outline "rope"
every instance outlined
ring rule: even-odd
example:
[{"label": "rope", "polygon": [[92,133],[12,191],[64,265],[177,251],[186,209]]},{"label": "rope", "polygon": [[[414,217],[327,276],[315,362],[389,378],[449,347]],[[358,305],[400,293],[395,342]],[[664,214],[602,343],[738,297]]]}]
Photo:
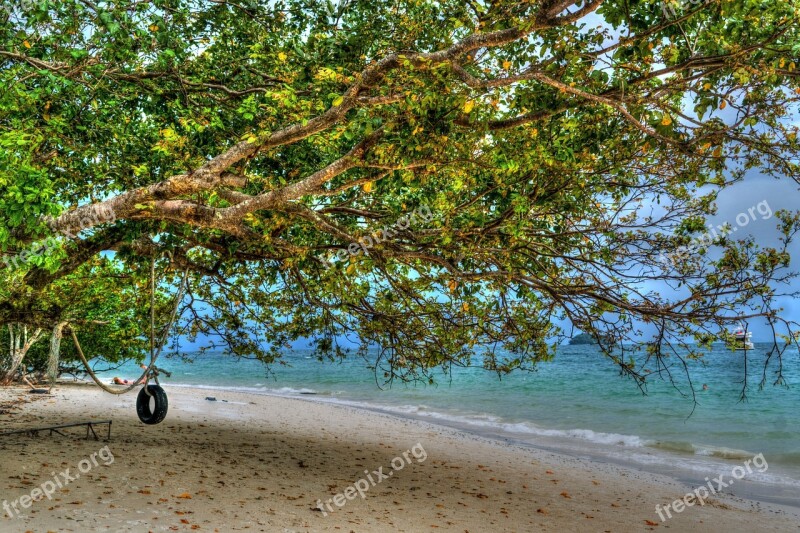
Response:
[{"label": "rope", "polygon": [[122,390],[116,389],[112,389],[100,381],[92,370],[80,346],[74,329],[70,327],[70,332],[77,350],[79,356],[88,374],[97,385],[106,392],[117,395],[124,394],[132,390],[139,385],[138,382]]},{"label": "rope", "polygon": [[154,256],[151,262],[150,281],[150,338],[149,336],[150,344],[150,351],[151,365],[153,361],[155,349],[154,347],[155,339],[155,258]]},{"label": "rope", "polygon": [[177,317],[177,312],[186,290],[189,269],[184,271],[175,300],[175,304],[164,332],[159,341],[157,351],[155,347],[154,316],[154,296],[155,288],[154,261],[151,270],[151,336],[150,340],[151,350],[151,362],[140,378],[131,385],[122,390],[111,388],[101,382],[91,368],[80,345],[74,329],[70,327],[70,332],[78,354],[87,372],[94,382],[105,391],[111,394],[122,395],[138,387],[144,378],[146,388],[152,372],[156,377],[156,383],[158,383],[157,376],[158,372],[155,363],[166,343],[169,332]]}]

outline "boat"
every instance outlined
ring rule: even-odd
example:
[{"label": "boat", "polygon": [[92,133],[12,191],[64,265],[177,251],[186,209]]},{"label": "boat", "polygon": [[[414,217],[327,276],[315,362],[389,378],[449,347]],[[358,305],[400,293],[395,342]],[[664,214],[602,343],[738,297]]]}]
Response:
[{"label": "boat", "polygon": [[746,330],[746,329],[741,323],[736,330],[730,334],[734,337],[734,343],[733,347],[737,350],[750,350],[754,349],[754,345],[751,340],[752,332]]}]

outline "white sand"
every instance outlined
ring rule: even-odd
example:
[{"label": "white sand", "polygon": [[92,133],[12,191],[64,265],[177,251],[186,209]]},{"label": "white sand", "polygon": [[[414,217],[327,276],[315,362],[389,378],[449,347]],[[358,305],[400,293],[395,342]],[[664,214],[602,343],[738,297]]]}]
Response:
[{"label": "white sand", "polygon": [[[690,489],[664,477],[509,445],[421,422],[350,408],[302,400],[185,388],[170,388],[170,413],[162,425],[144,426],[135,414],[135,393],[116,397],[89,386],[59,386],[50,397],[31,398],[21,389],[0,389],[0,408],[20,397],[30,401],[0,415],[0,431],[87,420],[114,419],[110,443],[83,440],[82,430],[71,430],[70,436],[0,437],[0,501],[16,502],[21,515],[0,517],[0,532],[91,531],[338,531],[342,532],[387,531],[598,531],[800,531],[800,518],[785,509],[744,500],[712,499],[703,506],[692,506],[662,523],[654,508],[682,497]],[[113,463],[95,455],[98,465],[54,493],[51,500],[41,496],[24,510],[18,500],[68,467],[73,477],[80,462],[106,446],[113,457]],[[347,500],[343,494],[324,514],[316,504],[331,499],[359,481],[366,497]],[[403,467],[378,484],[372,471],[392,472],[392,460],[399,457]],[[206,402],[208,394],[230,402]],[[401,456],[418,444],[415,455]]]}]

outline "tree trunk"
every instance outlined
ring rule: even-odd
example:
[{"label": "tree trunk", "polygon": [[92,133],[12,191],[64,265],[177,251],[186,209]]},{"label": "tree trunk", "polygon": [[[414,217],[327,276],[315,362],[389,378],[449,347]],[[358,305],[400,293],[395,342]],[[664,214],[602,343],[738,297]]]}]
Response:
[{"label": "tree trunk", "polygon": [[27,325],[15,324],[9,324],[8,327],[9,332],[10,358],[9,368],[0,380],[0,384],[5,385],[9,384],[13,379],[15,373],[21,364],[30,347],[37,341],[41,334],[41,328],[37,328],[33,335],[29,337]]},{"label": "tree trunk", "polygon": [[63,335],[63,330],[67,323],[68,322],[61,322],[54,326],[53,331],[51,336],[50,349],[47,370],[47,376],[50,383],[54,384],[58,376],[58,367],[60,356],[60,346]]}]

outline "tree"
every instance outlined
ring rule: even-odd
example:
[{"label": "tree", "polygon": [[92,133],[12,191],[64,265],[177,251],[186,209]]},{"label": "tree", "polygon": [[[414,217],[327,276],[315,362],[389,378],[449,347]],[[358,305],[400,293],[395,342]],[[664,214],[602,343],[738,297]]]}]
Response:
[{"label": "tree", "polygon": [[[798,103],[798,6],[792,2],[739,0],[696,3],[586,0],[415,2],[280,0],[276,2],[161,0],[150,3],[53,0],[9,10],[0,27],[0,141],[5,151],[0,159],[0,238],[10,269],[22,273],[20,288],[0,299],[0,323],[56,324],[61,318],[51,305],[32,305],[57,282],[69,286],[92,259],[112,251],[115,262],[135,264],[169,254],[160,264],[193,272],[181,334],[218,336],[234,353],[273,360],[290,340],[312,336],[322,356],[341,354],[336,340],[345,334],[382,349],[376,364],[386,380],[424,376],[434,367],[476,363],[501,373],[551,358],[561,319],[592,335],[622,372],[643,383],[648,370],[666,369],[664,358],[689,337],[707,344],[735,319],[760,317],[788,326],[774,307],[782,283],[791,277],[787,247],[800,222],[796,214],[778,213],[781,247],[761,249],[753,242],[719,235],[695,246],[720,190],[743,179],[749,168],[797,181],[797,126],[790,123]],[[629,361],[626,340],[649,341],[642,357]],[[651,340],[638,335],[642,323],[656,331]],[[671,288],[668,292],[648,288],[648,282]],[[690,245],[697,253],[675,253]]]},{"label": "tree", "polygon": [[23,324],[8,324],[9,355],[7,364],[2,366],[7,367],[0,379],[0,384],[6,384],[11,381],[27,353],[35,342],[38,340],[41,334],[41,329],[36,329],[33,333],[29,335],[28,327]]},{"label": "tree", "polygon": [[[17,369],[53,380],[65,369],[74,374],[80,371],[77,353],[71,342],[62,346],[63,335],[71,330],[76,331],[84,350],[92,357],[101,357],[107,364],[118,365],[130,360],[143,361],[149,350],[150,270],[151,264],[123,264],[99,255],[90,259],[69,276],[56,280],[48,286],[47,290],[27,299],[18,297],[23,293],[24,287],[19,275],[3,277],[0,294],[5,297],[8,305],[27,304],[16,308],[17,316],[25,317],[26,323],[9,324],[11,355],[0,367],[7,383],[14,378]],[[164,333],[164,316],[169,314],[172,304],[168,287],[157,285],[155,295],[156,334],[160,336]],[[49,343],[35,342],[47,333],[51,334]],[[34,336],[29,334],[33,331],[31,323],[37,326]]]}]

